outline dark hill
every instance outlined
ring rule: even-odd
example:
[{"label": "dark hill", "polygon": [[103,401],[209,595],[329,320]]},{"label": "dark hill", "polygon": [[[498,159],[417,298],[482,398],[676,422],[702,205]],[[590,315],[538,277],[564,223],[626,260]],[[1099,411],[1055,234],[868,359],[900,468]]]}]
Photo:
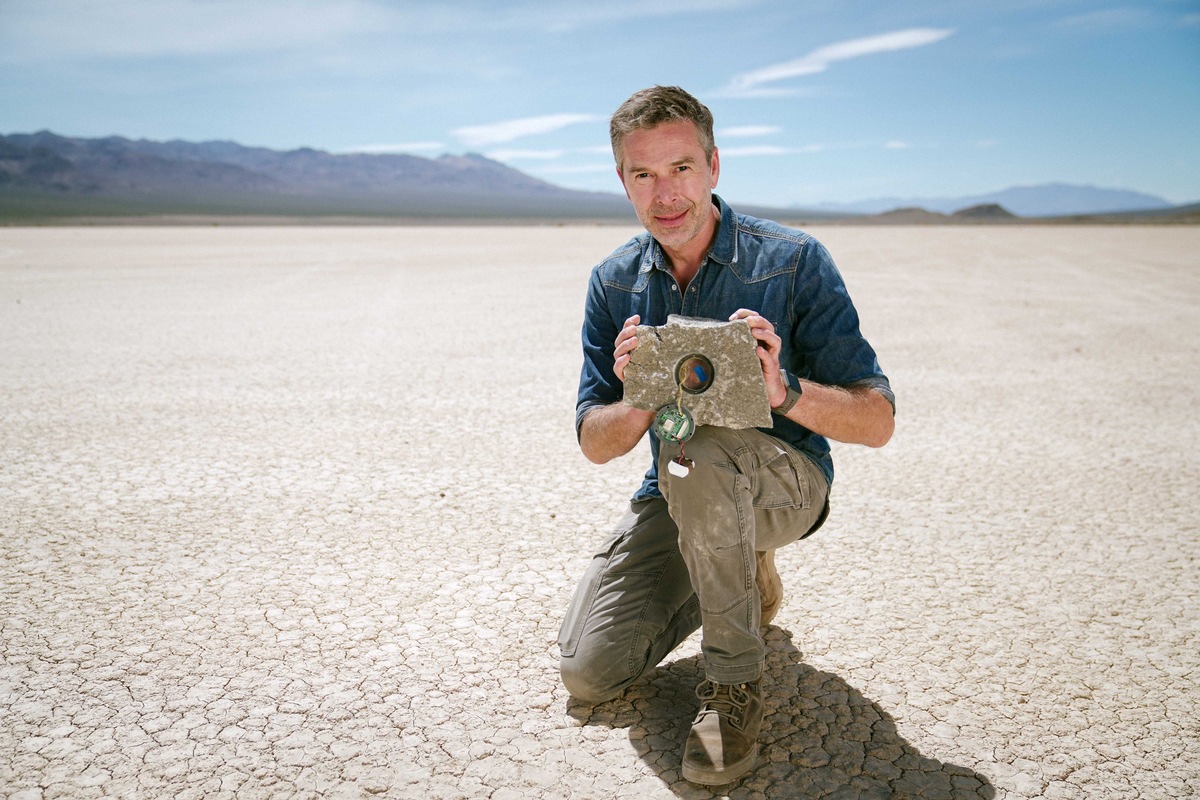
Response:
[{"label": "dark hill", "polygon": [[916,207],[905,207],[891,210],[875,215],[873,219],[879,222],[885,222],[893,224],[923,224],[944,223],[951,219],[946,215]]},{"label": "dark hill", "polygon": [[993,203],[987,203],[961,209],[953,213],[951,217],[956,219],[976,221],[994,221],[1015,220],[1019,218],[1000,205]]}]

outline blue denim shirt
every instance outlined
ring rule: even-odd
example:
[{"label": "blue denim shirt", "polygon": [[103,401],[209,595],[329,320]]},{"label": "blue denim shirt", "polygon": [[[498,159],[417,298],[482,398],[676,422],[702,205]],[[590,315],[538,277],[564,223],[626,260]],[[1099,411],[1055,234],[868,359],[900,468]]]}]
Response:
[{"label": "blue denim shirt", "polygon": [[[670,313],[725,321],[740,308],[753,309],[772,322],[782,341],[780,366],[796,376],[822,384],[847,387],[867,385],[880,391],[894,407],[894,395],[871,346],[860,333],[859,319],[843,281],[826,248],[805,233],[735,212],[716,195],[713,200],[720,212],[720,222],[710,251],[683,296],[659,245],[648,232],[635,237],[593,269],[587,293],[582,334],[583,359],[576,410],[576,432],[590,409],[616,402],[623,398],[623,385],[613,373],[615,339],[626,318],[639,314],[643,325],[664,325]],[[760,429],[789,443],[816,462],[831,484],[834,472],[827,439],[789,420],[775,415],[772,428]],[[658,440],[651,431],[652,463],[634,500],[660,495],[657,479]]]}]

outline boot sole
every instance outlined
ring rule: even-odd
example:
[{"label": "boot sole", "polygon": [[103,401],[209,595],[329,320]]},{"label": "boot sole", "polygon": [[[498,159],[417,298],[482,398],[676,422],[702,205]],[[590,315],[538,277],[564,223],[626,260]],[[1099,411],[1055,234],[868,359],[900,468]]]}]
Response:
[{"label": "boot sole", "polygon": [[744,758],[724,770],[709,770],[682,764],[682,774],[685,779],[693,783],[704,785],[718,785],[730,783],[742,777],[754,767],[759,751],[758,745],[756,742],[751,750]]}]

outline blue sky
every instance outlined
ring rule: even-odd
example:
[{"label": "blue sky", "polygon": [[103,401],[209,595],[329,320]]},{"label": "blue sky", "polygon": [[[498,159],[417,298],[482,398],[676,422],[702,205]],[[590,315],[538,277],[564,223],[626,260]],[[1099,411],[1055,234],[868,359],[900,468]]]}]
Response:
[{"label": "blue sky", "polygon": [[731,201],[792,206],[873,198],[968,195],[1029,183],[1066,182],[1143,191],[1177,203],[1200,201],[1200,1],[955,0],[855,2],[851,0],[598,0],[538,2],[395,2],[367,0],[0,0],[0,133],[53,130],[64,135],[232,141],[281,149],[309,146],[334,152],[482,153],[535,176],[573,188],[620,192],[608,148],[607,117],[631,92],[654,83],[683,85],[713,109],[722,157],[721,194]]}]

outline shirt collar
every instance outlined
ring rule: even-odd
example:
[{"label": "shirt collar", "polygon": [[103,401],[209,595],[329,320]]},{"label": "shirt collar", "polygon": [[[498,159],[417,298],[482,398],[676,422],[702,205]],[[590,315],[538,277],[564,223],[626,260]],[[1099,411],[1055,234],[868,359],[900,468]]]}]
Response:
[{"label": "shirt collar", "polygon": [[714,194],[713,201],[720,213],[720,223],[708,257],[717,262],[727,266],[737,262],[738,258],[735,215],[731,207],[718,196]]}]

